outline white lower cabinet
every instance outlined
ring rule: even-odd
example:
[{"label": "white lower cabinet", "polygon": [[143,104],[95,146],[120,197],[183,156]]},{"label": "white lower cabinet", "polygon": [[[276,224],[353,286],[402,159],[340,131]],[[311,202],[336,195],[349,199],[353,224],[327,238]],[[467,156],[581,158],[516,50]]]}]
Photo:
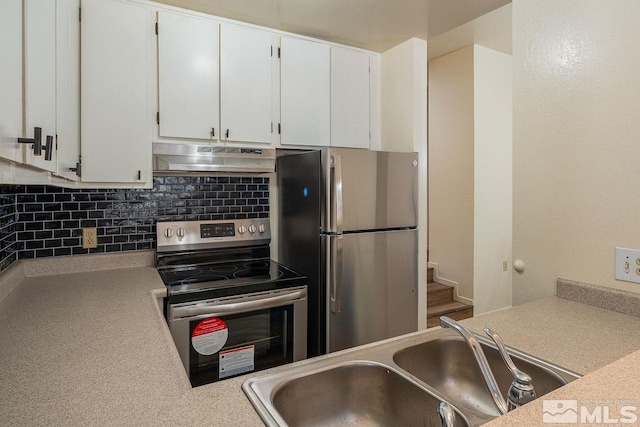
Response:
[{"label": "white lower cabinet", "polygon": [[150,80],[155,69],[153,53],[155,36],[153,11],[145,6],[120,0],[82,0],[81,38],[81,137],[82,181],[94,183],[151,183],[151,97]]}]

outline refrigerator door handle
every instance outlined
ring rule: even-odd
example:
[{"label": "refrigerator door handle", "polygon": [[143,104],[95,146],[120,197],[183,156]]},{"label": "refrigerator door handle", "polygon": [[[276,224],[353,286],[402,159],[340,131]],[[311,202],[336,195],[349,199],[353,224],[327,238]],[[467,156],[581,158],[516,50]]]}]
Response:
[{"label": "refrigerator door handle", "polygon": [[331,279],[330,298],[331,312],[335,313],[339,313],[341,310],[342,284],[343,249],[342,240],[342,235],[338,235],[330,238],[331,246]]},{"label": "refrigerator door handle", "polygon": [[335,223],[335,230],[336,234],[341,235],[343,232],[343,186],[341,162],[341,155],[333,155],[331,164],[334,171],[333,178],[334,176],[334,189]]}]

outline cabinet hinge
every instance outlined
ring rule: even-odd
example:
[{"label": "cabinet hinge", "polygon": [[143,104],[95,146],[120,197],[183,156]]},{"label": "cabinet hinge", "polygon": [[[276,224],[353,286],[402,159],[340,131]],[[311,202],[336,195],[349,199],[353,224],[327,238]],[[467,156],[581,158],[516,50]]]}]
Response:
[{"label": "cabinet hinge", "polygon": [[159,126],[160,120],[159,111],[158,113],[157,111],[156,118],[157,123]]},{"label": "cabinet hinge", "polygon": [[79,8],[79,11],[78,16],[80,23],[81,21],[81,8]]},{"label": "cabinet hinge", "polygon": [[155,24],[155,34],[158,35],[158,28],[159,26],[157,21]]},{"label": "cabinet hinge", "polygon": [[281,125],[282,124],[278,123],[278,134],[281,134]]},{"label": "cabinet hinge", "polygon": [[277,57],[280,58],[281,56],[281,49],[282,48],[278,47],[277,52]]}]

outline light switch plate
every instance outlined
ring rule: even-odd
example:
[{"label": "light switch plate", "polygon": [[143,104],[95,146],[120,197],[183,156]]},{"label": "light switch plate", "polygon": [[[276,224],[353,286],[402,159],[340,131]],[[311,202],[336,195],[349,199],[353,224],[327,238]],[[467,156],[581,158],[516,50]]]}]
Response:
[{"label": "light switch plate", "polygon": [[633,249],[617,247],[615,249],[615,279],[629,282],[640,283],[640,249]]}]

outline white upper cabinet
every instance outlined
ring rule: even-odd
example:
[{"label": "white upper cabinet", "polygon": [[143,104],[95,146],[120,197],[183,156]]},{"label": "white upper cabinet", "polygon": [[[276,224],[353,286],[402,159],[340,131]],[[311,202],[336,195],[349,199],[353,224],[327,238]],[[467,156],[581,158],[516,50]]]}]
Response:
[{"label": "white upper cabinet", "polygon": [[271,143],[272,133],[272,72],[273,56],[278,50],[272,44],[272,34],[265,32],[222,23],[220,33],[220,67],[221,89],[220,97],[221,109],[222,140],[263,143]]},{"label": "white upper cabinet", "polygon": [[2,63],[0,67],[0,157],[14,161],[22,161],[22,147],[17,142],[17,138],[23,136],[22,119],[22,0],[0,0],[0,56]]},{"label": "white upper cabinet", "polygon": [[75,181],[80,179],[74,170],[79,162],[80,150],[80,75],[80,24],[78,16],[80,0],[57,0],[56,35],[57,54],[56,67],[56,116],[57,174],[67,179]]},{"label": "white upper cabinet", "polygon": [[[57,172],[57,163],[55,149],[56,123],[56,2],[49,0],[24,0],[24,91],[25,137],[34,138],[34,128],[41,128],[41,137],[42,151],[40,155],[35,155],[31,145],[25,146],[25,163],[53,172]],[[46,147],[51,147],[50,160],[47,160]],[[50,145],[46,144],[49,139]]]},{"label": "white upper cabinet", "polygon": [[84,0],[82,4],[81,39],[81,135],[82,181],[88,182],[135,183],[151,183],[151,100],[150,79],[155,68],[153,52],[155,35],[153,27],[155,23],[153,11],[135,3],[115,0]]},{"label": "white upper cabinet", "polygon": [[329,146],[330,140],[330,49],[329,45],[294,38],[282,37],[281,45],[281,144],[298,145]]},{"label": "white upper cabinet", "polygon": [[[2,93],[0,97],[0,156],[19,163],[23,163],[57,174],[69,170],[61,165],[60,150],[67,158],[72,157],[74,162],[78,160],[79,150],[78,76],[79,44],[78,0],[3,0],[0,4],[2,11],[0,18],[0,53],[4,61],[0,70],[0,85]],[[35,127],[39,129],[41,148],[40,156],[35,154],[33,142],[18,144],[18,137],[28,140],[33,139],[36,133]],[[34,178],[16,176],[12,182],[34,182]],[[43,183],[48,181],[48,175],[42,174]],[[69,174],[69,179],[77,179],[74,174]]]},{"label": "white upper cabinet", "polygon": [[158,14],[158,68],[159,100],[159,136],[204,139],[219,139],[220,131],[218,123],[219,117],[219,93],[218,54],[219,24],[209,19],[161,11]]},{"label": "white upper cabinet", "polygon": [[331,146],[358,148],[369,148],[370,140],[370,112],[369,55],[362,52],[335,47],[331,47]]}]

